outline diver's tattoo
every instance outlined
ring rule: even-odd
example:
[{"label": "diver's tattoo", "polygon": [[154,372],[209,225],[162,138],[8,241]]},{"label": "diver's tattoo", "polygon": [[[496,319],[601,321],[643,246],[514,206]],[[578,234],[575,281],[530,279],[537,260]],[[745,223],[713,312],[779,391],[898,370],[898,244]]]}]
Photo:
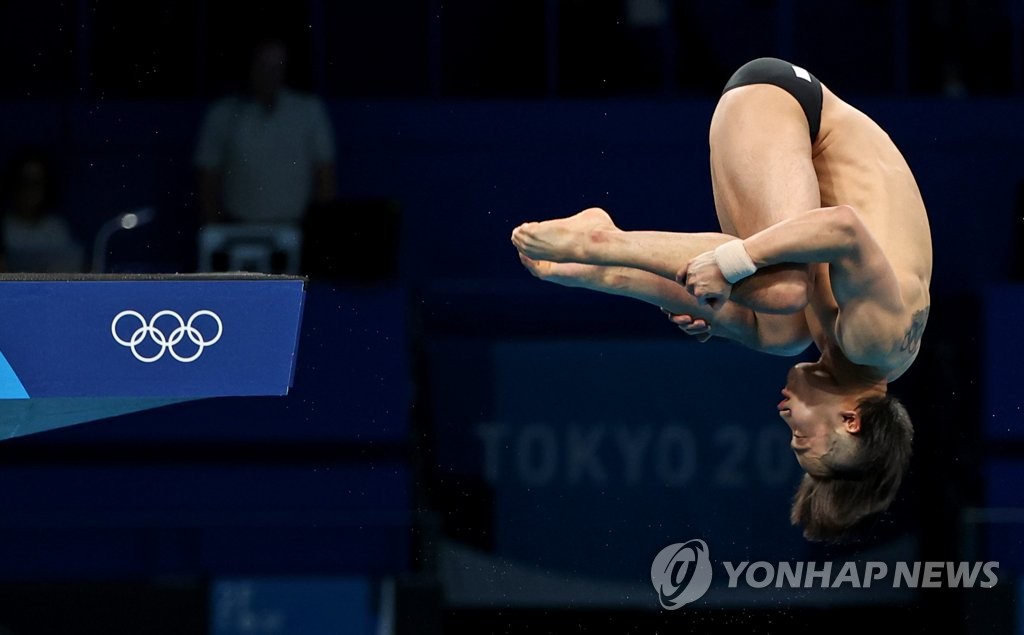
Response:
[{"label": "diver's tattoo", "polygon": [[914,313],[912,319],[912,323],[905,334],[903,341],[901,345],[901,350],[913,354],[917,353],[927,320],[929,313],[930,305]]}]

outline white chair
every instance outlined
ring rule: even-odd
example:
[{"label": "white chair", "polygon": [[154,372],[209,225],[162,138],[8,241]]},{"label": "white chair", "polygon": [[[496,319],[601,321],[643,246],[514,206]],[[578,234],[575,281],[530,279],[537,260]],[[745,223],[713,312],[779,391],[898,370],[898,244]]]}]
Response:
[{"label": "white chair", "polygon": [[272,224],[261,225],[249,224],[211,224],[201,228],[199,236],[199,259],[198,268],[199,272],[242,271],[281,274],[298,274],[300,269],[302,238],[302,231],[295,226]]}]

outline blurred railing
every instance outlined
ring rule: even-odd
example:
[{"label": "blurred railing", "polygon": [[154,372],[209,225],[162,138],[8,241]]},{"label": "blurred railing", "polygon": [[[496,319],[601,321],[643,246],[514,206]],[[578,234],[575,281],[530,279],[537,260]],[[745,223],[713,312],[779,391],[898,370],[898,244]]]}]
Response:
[{"label": "blurred railing", "polygon": [[466,0],[382,0],[370,3],[315,1],[259,3],[242,15],[232,4],[201,0],[185,3],[81,0],[44,11],[27,0],[13,0],[0,15],[0,52],[8,50],[12,68],[0,94],[9,97],[210,97],[244,84],[246,24],[261,24],[291,40],[290,63],[294,84],[333,97],[507,97],[562,98],[633,95],[662,96],[715,93],[728,73],[749,58],[768,55],[792,59],[836,82],[878,95],[1011,95],[1024,91],[1024,0],[959,1],[815,2],[808,0],[611,0],[587,3],[577,0],[505,0],[483,3]]}]

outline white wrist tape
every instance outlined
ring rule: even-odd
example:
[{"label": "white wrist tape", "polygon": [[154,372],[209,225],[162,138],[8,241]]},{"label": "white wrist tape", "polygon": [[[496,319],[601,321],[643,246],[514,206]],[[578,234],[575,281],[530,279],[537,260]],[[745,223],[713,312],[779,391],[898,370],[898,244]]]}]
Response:
[{"label": "white wrist tape", "polygon": [[725,278],[731,285],[755,273],[757,269],[745,248],[742,240],[736,239],[718,246],[714,251],[716,262]]}]

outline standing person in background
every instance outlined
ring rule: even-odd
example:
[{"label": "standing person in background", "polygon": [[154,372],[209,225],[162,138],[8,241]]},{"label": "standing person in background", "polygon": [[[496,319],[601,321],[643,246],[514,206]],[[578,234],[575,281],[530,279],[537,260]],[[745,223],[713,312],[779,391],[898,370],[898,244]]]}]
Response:
[{"label": "standing person in background", "polygon": [[286,87],[287,47],[281,38],[264,38],[255,45],[250,58],[248,94],[221,99],[211,107],[202,126],[194,159],[198,172],[200,205],[203,223],[230,222],[300,225],[309,204],[333,200],[335,192],[333,132],[324,106],[317,97],[296,92]]},{"label": "standing person in background", "polygon": [[3,194],[4,215],[2,225],[3,269],[12,272],[53,273],[71,273],[84,271],[84,248],[76,241],[67,222],[56,210],[57,180],[51,160],[46,153],[34,148],[22,148],[9,163],[5,175]]}]

